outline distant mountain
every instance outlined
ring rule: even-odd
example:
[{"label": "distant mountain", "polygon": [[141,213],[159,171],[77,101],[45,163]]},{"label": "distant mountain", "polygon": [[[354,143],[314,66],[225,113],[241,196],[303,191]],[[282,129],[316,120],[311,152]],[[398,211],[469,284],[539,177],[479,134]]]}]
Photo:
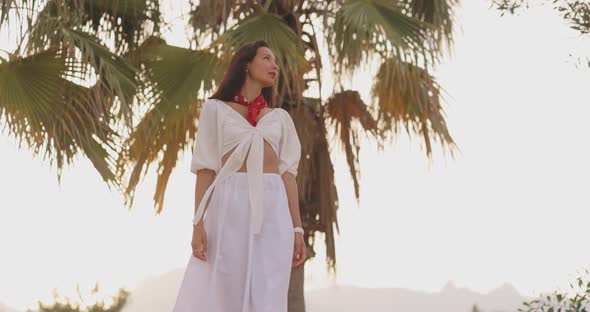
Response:
[{"label": "distant mountain", "polygon": [[[408,312],[470,312],[474,304],[483,312],[512,312],[523,306],[522,302],[534,299],[522,297],[511,284],[505,283],[485,295],[465,288],[456,287],[450,280],[439,292],[427,292],[398,288],[364,288],[348,286],[337,286],[306,291],[306,312],[356,312],[360,311],[381,312],[401,311]],[[131,293],[126,307],[122,312],[171,312],[185,269],[177,269],[164,274],[146,279],[135,289],[128,289]],[[0,303],[0,312],[20,312],[17,310],[9,307]]]},{"label": "distant mountain", "polygon": [[[522,297],[512,285],[505,283],[486,294],[481,294],[465,288],[459,288],[449,281],[439,292],[426,292],[397,288],[363,288],[348,286],[340,286],[306,291],[306,312],[356,312],[360,311],[381,312],[401,311],[408,312],[469,312],[475,303],[482,312],[511,312],[522,306],[523,301],[533,299]],[[177,294],[184,271],[184,269],[179,269],[167,273],[163,275],[145,280],[137,289],[131,289],[128,306],[122,312],[152,312],[171,311]]]},{"label": "distant mountain", "polygon": [[519,295],[515,288],[509,284],[505,284],[487,294],[481,294],[468,289],[455,287],[452,282],[448,282],[440,292],[427,292],[417,291],[400,288],[371,288],[343,287],[339,286],[306,292],[306,306],[309,312],[337,312],[360,311],[383,312],[399,311],[416,312],[436,311],[445,312],[469,312],[475,303],[482,312],[511,312],[522,306],[522,301],[529,300]]},{"label": "distant mountain", "polygon": [[172,311],[184,272],[184,269],[177,269],[164,274],[144,280],[137,289],[130,289],[130,293],[126,307],[124,308],[122,312],[167,312]]},{"label": "distant mountain", "polygon": [[9,307],[2,303],[0,303],[0,312],[19,312],[19,311],[10,307]]}]

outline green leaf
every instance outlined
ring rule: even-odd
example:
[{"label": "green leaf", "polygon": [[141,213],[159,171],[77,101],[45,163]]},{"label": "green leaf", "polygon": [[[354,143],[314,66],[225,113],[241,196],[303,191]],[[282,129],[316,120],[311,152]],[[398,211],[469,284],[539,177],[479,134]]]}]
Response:
[{"label": "green leaf", "polygon": [[[402,8],[397,6],[392,1],[378,0],[349,0],[344,3],[336,14],[333,30],[327,33],[334,65],[337,66],[337,72],[345,71],[349,74],[360,65],[363,60],[368,61],[372,54],[379,54],[383,59],[395,56],[401,57],[403,54],[417,56],[417,51],[429,53],[426,43],[426,31],[429,27],[419,20],[402,13]],[[396,51],[391,54],[391,50]]]},{"label": "green leaf", "polygon": [[53,48],[24,58],[17,57],[8,62],[0,63],[0,115],[5,116],[9,132],[15,135],[17,139],[26,141],[32,148],[35,156],[41,152],[52,162],[57,162],[58,176],[59,181],[64,164],[72,162],[77,153],[82,150],[108,185],[118,187],[114,172],[115,132],[108,126],[108,110],[96,105],[90,99],[97,91],[83,87],[63,78],[67,76],[68,66],[76,66],[70,59],[67,64],[62,50]]},{"label": "green leaf", "polygon": [[[124,117],[128,125],[131,125],[131,99],[136,90],[137,86],[135,76],[138,70],[131,65],[126,59],[112,52],[106,47],[100,43],[96,37],[87,33],[77,30],[62,27],[63,38],[66,43],[77,47],[80,51],[82,55],[81,60],[91,65],[95,70],[100,79],[101,86],[117,95],[121,103],[120,116]],[[86,74],[83,68],[81,73]]]},{"label": "green leaf", "polygon": [[157,44],[148,50],[143,52],[150,57],[140,60],[145,69],[145,76],[148,81],[149,88],[142,91],[149,106],[149,110],[137,125],[134,131],[124,143],[123,151],[117,161],[120,180],[125,180],[126,187],[125,194],[125,204],[129,206],[133,205],[133,199],[135,188],[139,182],[142,173],[146,172],[151,163],[158,162],[158,181],[154,198],[157,212],[162,211],[165,189],[169,176],[176,165],[181,151],[185,150],[195,136],[196,130],[195,124],[198,114],[198,95],[202,93],[208,93],[212,90],[215,74],[219,69],[219,59],[209,51],[198,51],[161,44]]}]

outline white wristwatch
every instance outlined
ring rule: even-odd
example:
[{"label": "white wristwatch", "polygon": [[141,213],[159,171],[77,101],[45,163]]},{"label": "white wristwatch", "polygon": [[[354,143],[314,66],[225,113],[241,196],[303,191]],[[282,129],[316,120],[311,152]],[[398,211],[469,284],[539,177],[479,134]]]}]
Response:
[{"label": "white wristwatch", "polygon": [[298,232],[302,234],[304,234],[304,231],[302,227],[294,227],[294,232]]}]

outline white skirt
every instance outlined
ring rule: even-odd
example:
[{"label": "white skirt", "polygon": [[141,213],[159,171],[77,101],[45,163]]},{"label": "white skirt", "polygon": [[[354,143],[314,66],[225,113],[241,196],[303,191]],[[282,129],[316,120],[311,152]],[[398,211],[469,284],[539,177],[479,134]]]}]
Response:
[{"label": "white skirt", "polygon": [[172,312],[287,312],[287,300],[292,261],[294,240],[293,224],[289,209],[285,186],[280,175],[275,173],[263,173],[263,195],[264,217],[260,234],[253,235],[250,226],[250,209],[248,187],[248,177],[246,172],[235,172],[215,186],[203,220],[208,239],[207,261],[193,257],[189,247],[189,259],[174,307]]}]

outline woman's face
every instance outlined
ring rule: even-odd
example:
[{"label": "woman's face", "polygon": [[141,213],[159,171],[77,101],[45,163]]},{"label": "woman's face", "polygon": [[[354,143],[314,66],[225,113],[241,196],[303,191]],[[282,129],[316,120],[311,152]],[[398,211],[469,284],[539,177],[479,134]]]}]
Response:
[{"label": "woman's face", "polygon": [[275,62],[275,58],[272,52],[269,48],[265,47],[261,47],[257,49],[257,53],[253,60],[248,64],[248,71],[247,73],[250,79],[254,80],[260,83],[262,87],[268,87],[273,85],[276,78],[278,74],[278,67]]}]

